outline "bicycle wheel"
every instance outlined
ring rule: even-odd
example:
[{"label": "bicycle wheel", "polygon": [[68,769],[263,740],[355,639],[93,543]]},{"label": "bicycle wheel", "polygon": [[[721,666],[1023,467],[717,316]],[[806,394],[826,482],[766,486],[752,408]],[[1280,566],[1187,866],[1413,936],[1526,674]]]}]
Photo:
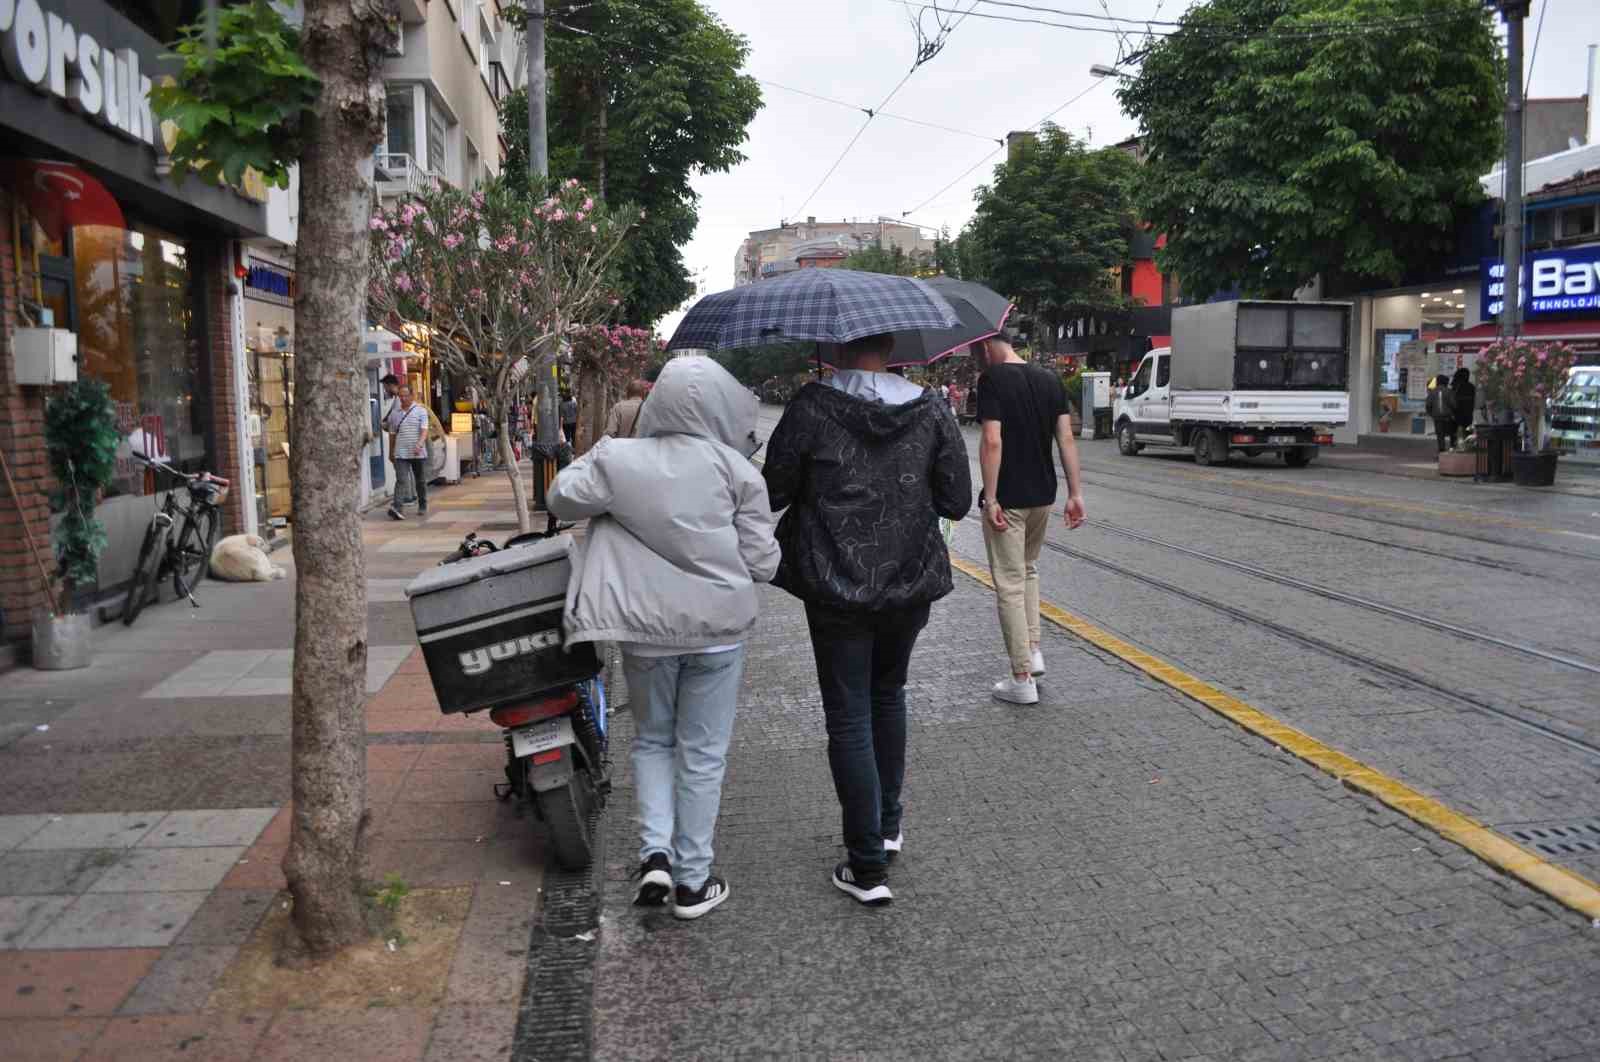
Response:
[{"label": "bicycle wheel", "polygon": [[188,517],[178,537],[173,561],[173,586],[178,598],[186,598],[205,576],[209,568],[209,558],[216,541],[218,522],[217,510],[209,507],[197,507]]},{"label": "bicycle wheel", "polygon": [[131,625],[147,602],[157,596],[157,582],[165,545],[166,529],[153,521],[146,531],[124,603],[122,620],[125,625]]}]

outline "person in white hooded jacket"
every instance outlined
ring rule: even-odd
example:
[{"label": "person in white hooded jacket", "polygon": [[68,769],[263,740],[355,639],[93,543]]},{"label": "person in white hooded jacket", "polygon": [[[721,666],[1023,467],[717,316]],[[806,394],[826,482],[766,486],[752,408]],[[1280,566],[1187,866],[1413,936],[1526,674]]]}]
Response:
[{"label": "person in white hooded jacket", "polygon": [[766,485],[750,459],[759,445],[755,432],[759,402],[716,362],[706,357],[680,357],[668,362],[639,412],[634,438],[607,437],[558,475],[548,494],[549,511],[562,520],[589,519],[581,568],[570,584],[564,622],[568,641],[619,641],[637,731],[632,751],[641,839],[636,906],[660,906],[672,898],[677,918],[699,918],[728,898],[727,880],[711,873],[714,831],[743,665],[743,643],[759,612],[756,584],[772,579],[780,559]]}]

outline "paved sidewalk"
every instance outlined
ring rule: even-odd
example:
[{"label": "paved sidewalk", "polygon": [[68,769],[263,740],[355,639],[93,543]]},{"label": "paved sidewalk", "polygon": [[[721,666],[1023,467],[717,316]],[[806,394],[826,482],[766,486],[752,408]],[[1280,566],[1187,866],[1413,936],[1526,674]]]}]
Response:
[{"label": "paved sidewalk", "polygon": [[280,550],[271,559],[291,569],[291,579],[265,584],[201,584],[199,611],[168,601],[147,610],[133,628],[99,628],[96,663],[88,671],[51,674],[21,669],[4,675],[0,704],[0,1057],[9,1062],[159,1059],[431,1060],[502,1059],[510,1053],[544,862],[538,826],[492,798],[505,759],[498,731],[485,719],[440,715],[416,647],[402,588],[416,572],[437,562],[467,531],[510,520],[510,488],[502,474],[434,491],[429,520],[394,523],[378,511],[366,518],[370,637],[367,726],[371,834],[367,875],[376,882],[397,874],[412,890],[452,888],[468,895],[464,927],[450,943],[437,995],[337,1009],[238,1010],[215,991],[246,942],[283,895],[282,858],[289,836],[289,679],[292,656],[292,556]]},{"label": "paved sidewalk", "polygon": [[959,575],[956,593],[936,608],[913,661],[905,853],[892,874],[895,904],[865,910],[831,887],[827,874],[843,852],[803,611],[783,593],[768,590],[747,668],[718,833],[718,865],[731,882],[730,900],[694,924],[629,907],[635,851],[626,714],[614,726],[618,781],[608,818],[606,884],[592,1009],[597,1059],[843,1058],[880,1059],[1540,1059],[1597,1057],[1600,931],[1390,811],[1056,629],[1044,632],[1049,673],[1037,708],[1000,706],[987,693],[1003,662],[990,594]]}]

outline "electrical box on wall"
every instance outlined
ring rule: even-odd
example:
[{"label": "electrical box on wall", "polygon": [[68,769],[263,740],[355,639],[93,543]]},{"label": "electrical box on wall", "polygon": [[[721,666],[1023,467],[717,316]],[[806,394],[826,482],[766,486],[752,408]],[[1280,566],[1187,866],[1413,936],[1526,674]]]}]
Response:
[{"label": "electrical box on wall", "polygon": [[44,386],[74,382],[77,378],[77,335],[69,330],[57,328],[19,328],[14,331],[12,340],[14,353],[16,382],[21,385]]}]

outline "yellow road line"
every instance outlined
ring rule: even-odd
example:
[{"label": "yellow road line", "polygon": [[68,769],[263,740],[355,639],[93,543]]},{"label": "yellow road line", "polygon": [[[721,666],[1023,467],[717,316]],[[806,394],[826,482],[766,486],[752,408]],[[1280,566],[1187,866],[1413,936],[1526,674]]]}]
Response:
[{"label": "yellow road line", "polygon": [[[1371,796],[1457,844],[1498,869],[1517,878],[1542,893],[1600,923],[1600,886],[1580,875],[1552,863],[1476,821],[1296,729],[1049,602],[1041,601],[1042,617],[1209,708],[1247,730],[1275,744],[1354,788]],[[951,563],[957,569],[990,589],[995,588],[989,572],[952,554]]]}]

